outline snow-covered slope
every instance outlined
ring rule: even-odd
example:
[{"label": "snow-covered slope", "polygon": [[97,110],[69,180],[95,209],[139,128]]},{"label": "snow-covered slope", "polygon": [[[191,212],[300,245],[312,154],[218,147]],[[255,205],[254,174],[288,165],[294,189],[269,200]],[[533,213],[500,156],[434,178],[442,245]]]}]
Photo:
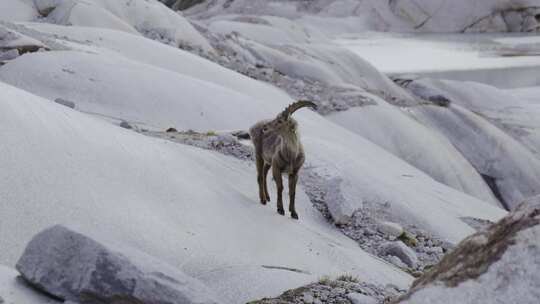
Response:
[{"label": "snow-covered slope", "polygon": [[397,108],[387,104],[384,100],[378,99],[376,105],[353,108],[343,112],[338,112],[329,116],[329,119],[361,135],[428,174],[440,182],[476,197],[499,206],[499,203],[481,177],[462,154],[445,138],[409,117]]},{"label": "snow-covered slope", "polygon": [[414,92],[428,92],[432,95],[441,96],[452,102],[448,107],[421,107],[409,112],[414,117],[432,129],[438,130],[448,138],[453,144],[469,161],[476,169],[480,173],[491,180],[501,198],[508,207],[512,208],[528,197],[538,194],[537,186],[540,181],[540,164],[537,152],[540,147],[538,128],[535,118],[538,112],[534,104],[529,104],[493,87],[476,83],[468,83],[425,79],[415,81],[407,86]]},{"label": "snow-covered slope", "polygon": [[[275,211],[257,204],[256,184],[252,166],[240,161],[197,149],[139,135],[1,83],[1,128],[3,136],[0,157],[2,186],[0,191],[2,220],[0,224],[1,263],[13,264],[32,235],[51,224],[66,224],[97,239],[110,238],[147,253],[198,278],[222,297],[225,303],[239,303],[257,297],[276,294],[289,287],[313,281],[324,274],[350,272],[380,283],[392,283],[405,287],[410,280],[408,276],[361,251],[356,244],[330,227],[303,194],[299,193],[298,209],[303,219],[299,222],[276,215]],[[301,272],[271,269],[276,266],[296,268]]]},{"label": "snow-covered slope", "polygon": [[157,0],[124,0],[118,1],[96,0],[11,0],[0,3],[0,20],[11,21],[32,21],[38,19],[43,22],[65,25],[75,25],[110,29],[143,35],[177,47],[190,48],[195,48],[208,53],[214,51],[204,37],[180,14],[172,11]]},{"label": "snow-covered slope", "polygon": [[14,21],[31,20],[33,19],[38,15],[32,4],[24,0],[11,0],[7,1],[0,1],[0,20],[9,21]]},{"label": "snow-covered slope", "polygon": [[[206,75],[200,72],[177,68],[177,73],[126,59],[114,54],[91,48],[96,54],[68,51],[32,54],[24,56],[5,65],[0,71],[0,79],[11,84],[52,100],[60,98],[74,102],[77,109],[162,129],[174,126],[178,128],[202,130],[246,129],[257,120],[273,116],[292,101],[283,92],[221,68],[209,61],[204,64],[209,67],[213,66],[218,73],[209,68]],[[473,230],[458,218],[465,217],[495,219],[504,214],[497,208],[489,207],[484,203],[437,183],[425,174],[359,136],[355,135],[315,114],[305,112],[298,115],[302,128],[309,161],[312,167],[325,178],[320,179],[321,187],[333,179],[341,180],[336,190],[344,198],[331,201],[334,218],[342,221],[367,203],[376,205],[390,203],[392,207],[388,212],[396,221],[419,225],[450,241],[458,241]],[[170,62],[190,58],[178,51],[168,53]],[[241,80],[244,88],[238,88]],[[260,87],[259,94],[253,91]],[[217,80],[223,77],[229,80]]]},{"label": "snow-covered slope", "polygon": [[[0,13],[0,29],[18,40],[0,34],[0,46],[11,41],[30,41],[38,47],[0,61],[0,202],[0,263],[12,266],[30,237],[45,227],[61,223],[100,241],[116,240],[129,252],[143,252],[202,281],[227,303],[238,303],[275,294],[316,280],[321,276],[349,273],[374,284],[393,284],[405,289],[411,281],[410,275],[370,255],[330,223],[314,206],[323,205],[341,229],[366,215],[375,229],[383,222],[417,233],[438,244],[421,248],[440,250],[439,254],[475,231],[485,220],[496,221],[505,215],[498,198],[510,206],[535,193],[540,179],[540,139],[535,120],[537,109],[536,90],[504,91],[480,84],[429,80],[393,81],[365,59],[331,41],[332,34],[376,28],[389,29],[415,23],[401,15],[416,9],[420,1],[394,1],[395,8],[382,1],[231,1],[224,11],[220,0],[198,6],[188,12],[193,24],[155,0],[13,0],[7,8],[15,12],[9,18]],[[303,110],[295,113],[307,158],[301,173],[302,188],[297,192],[299,222],[276,214],[274,201],[268,208],[258,204],[255,164],[163,139],[150,138],[141,130],[192,129],[208,134],[247,129],[258,120],[273,117],[296,98],[313,98],[321,105],[319,113]],[[425,23],[428,28],[450,29],[443,16]],[[474,16],[490,5],[480,1],[471,11]],[[121,129],[118,122],[133,126],[134,130]],[[219,63],[195,56],[189,50]]]}]

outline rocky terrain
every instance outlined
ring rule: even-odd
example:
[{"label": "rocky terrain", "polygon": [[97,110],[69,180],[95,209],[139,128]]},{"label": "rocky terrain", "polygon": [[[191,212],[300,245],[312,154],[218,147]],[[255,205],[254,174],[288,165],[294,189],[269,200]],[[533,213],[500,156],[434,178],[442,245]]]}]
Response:
[{"label": "rocky terrain", "polygon": [[[400,294],[399,290],[388,293],[388,287],[382,292],[355,282],[347,282],[347,277],[335,281],[327,280],[290,291],[274,299],[264,299],[253,303],[279,304],[300,303],[447,303],[493,303],[499,301],[507,303],[535,303],[538,298],[538,263],[539,245],[533,236],[540,227],[540,197],[534,197],[521,204],[516,210],[500,221],[468,237],[459,244],[438,263],[414,282],[411,289],[405,294]],[[328,294],[336,296],[326,302]]]}]

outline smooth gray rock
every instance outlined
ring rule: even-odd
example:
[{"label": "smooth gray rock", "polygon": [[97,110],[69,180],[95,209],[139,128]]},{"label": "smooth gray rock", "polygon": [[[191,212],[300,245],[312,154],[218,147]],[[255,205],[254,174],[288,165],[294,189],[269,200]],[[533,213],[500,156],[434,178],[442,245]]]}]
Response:
[{"label": "smooth gray rock", "polygon": [[[199,282],[171,268],[171,273],[165,273],[158,271],[143,271],[121,254],[114,252],[97,242],[83,235],[70,230],[62,226],[54,226],[43,231],[36,235],[27,246],[22,256],[17,263],[16,267],[24,279],[37,288],[66,301],[97,304],[107,303],[162,304],[175,304],[218,303],[210,297],[212,293]],[[145,265],[153,265],[148,261],[136,261]]]},{"label": "smooth gray rock", "polygon": [[73,109],[75,108],[76,104],[74,102],[60,98],[56,98],[54,101],[57,103]]},{"label": "smooth gray rock", "polygon": [[400,241],[394,242],[388,242],[382,245],[381,250],[384,255],[392,255],[397,257],[404,263],[408,266],[414,268],[418,265],[418,259],[416,253],[410,248]]},{"label": "smooth gray rock", "polygon": [[353,304],[377,304],[378,302],[377,300],[372,297],[368,296],[358,293],[351,293],[347,295],[347,297],[352,303]]},{"label": "smooth gray rock", "polygon": [[129,123],[125,121],[121,121],[121,122],[119,126],[126,129],[133,129],[133,128]]}]

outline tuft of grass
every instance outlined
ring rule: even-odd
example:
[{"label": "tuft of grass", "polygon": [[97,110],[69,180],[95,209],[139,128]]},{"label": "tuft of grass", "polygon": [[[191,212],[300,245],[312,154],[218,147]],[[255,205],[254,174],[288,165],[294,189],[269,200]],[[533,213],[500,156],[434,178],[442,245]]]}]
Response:
[{"label": "tuft of grass", "polygon": [[327,285],[329,284],[331,280],[329,276],[325,275],[326,276],[323,276],[318,280],[319,284],[323,285]]},{"label": "tuft of grass", "polygon": [[355,283],[359,283],[359,279],[358,277],[351,274],[343,274],[339,276],[338,275],[337,280],[340,281]]},{"label": "tuft of grass", "polygon": [[401,241],[405,244],[410,247],[416,247],[418,244],[418,242],[415,237],[411,235],[404,231],[397,239]]},{"label": "tuft of grass", "polygon": [[218,134],[214,131],[208,131],[207,133],[206,131],[206,136],[215,136]]}]

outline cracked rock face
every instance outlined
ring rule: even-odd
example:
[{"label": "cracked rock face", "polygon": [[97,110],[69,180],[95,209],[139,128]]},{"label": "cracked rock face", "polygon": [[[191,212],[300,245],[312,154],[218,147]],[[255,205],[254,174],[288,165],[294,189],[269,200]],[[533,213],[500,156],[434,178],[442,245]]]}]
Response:
[{"label": "cracked rock face", "polygon": [[534,0],[524,1],[486,1],[476,0],[474,6],[467,0],[455,0],[451,1],[439,0],[391,0],[389,6],[391,10],[395,15],[413,24],[414,30],[432,32],[532,32],[540,30],[540,3]]},{"label": "cracked rock face", "polygon": [[[189,304],[218,303],[209,297],[210,292],[200,283],[180,273],[163,273],[159,271],[146,272],[141,269],[121,254],[114,252],[92,239],[61,226],[54,226],[43,231],[35,236],[31,241],[16,265],[17,269],[25,280],[38,289],[61,300],[70,301],[85,304],[140,304],[144,303],[163,304]],[[145,261],[136,261],[140,263]]]},{"label": "cracked rock face", "polygon": [[492,303],[496,302],[503,303],[537,303],[540,293],[540,195],[527,200],[514,211],[497,223],[469,237],[463,241],[437,265],[429,272],[414,282],[412,288],[400,303],[446,303],[447,299],[453,299],[453,303]]}]

